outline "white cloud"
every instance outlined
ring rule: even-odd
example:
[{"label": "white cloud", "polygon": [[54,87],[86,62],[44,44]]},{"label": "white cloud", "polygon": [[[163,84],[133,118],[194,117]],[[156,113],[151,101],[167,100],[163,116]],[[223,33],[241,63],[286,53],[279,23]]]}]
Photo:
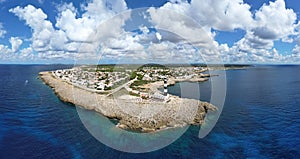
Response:
[{"label": "white cloud", "polygon": [[96,25],[94,19],[86,17],[80,18],[76,18],[76,11],[73,5],[71,4],[67,5],[64,5],[65,10],[62,11],[57,19],[56,26],[66,33],[66,35],[70,41],[74,41],[83,42],[87,40],[90,35],[95,34],[94,30],[95,30]]},{"label": "white cloud", "polygon": [[[57,18],[55,25],[57,29],[54,28],[52,23],[47,18],[47,16],[42,9],[29,5],[23,8],[19,6],[8,10],[18,16],[21,20],[25,20],[26,25],[32,28],[33,33],[31,39],[32,43],[31,45],[32,51],[38,52],[38,57],[43,58],[64,58],[68,59],[76,57],[70,54],[75,53],[80,53],[93,52],[98,48],[100,38],[111,38],[116,36],[120,33],[124,32],[122,28],[126,19],[130,17],[130,11],[127,15],[127,17],[123,16],[114,19],[106,24],[105,23],[106,20],[113,17],[118,13],[127,9],[126,3],[123,1],[118,1],[114,0],[108,2],[100,0],[93,0],[82,7],[84,13],[80,16],[72,3],[63,5],[58,9],[60,13]],[[22,44],[17,43],[16,39],[10,39],[13,43],[13,51],[17,51],[17,48]],[[95,43],[96,39],[98,43]]]},{"label": "white cloud", "polygon": [[20,53],[19,58],[21,59],[32,60],[36,60],[34,59],[35,57],[33,53],[33,51],[31,47],[27,47],[29,48],[25,48],[20,51]]},{"label": "white cloud", "polygon": [[162,39],[162,35],[158,32],[156,34],[156,38],[160,41]]},{"label": "white cloud", "polygon": [[[274,40],[280,40],[284,42],[291,42],[294,40],[289,37],[297,36],[296,27],[296,22],[297,18],[296,15],[292,9],[286,9],[285,2],[282,0],[276,0],[275,2],[271,2],[267,5],[265,4],[255,13],[254,24],[251,28],[248,28],[246,35],[242,39],[235,43],[236,50],[243,52],[248,52],[248,60],[251,62],[272,62],[279,61],[283,62],[292,61],[292,57],[287,55],[285,56],[279,55],[277,51],[278,50],[274,51]],[[234,58],[235,54],[232,55]]]},{"label": "white cloud", "polygon": [[239,41],[235,43],[237,44],[234,45],[238,45],[240,50],[244,51],[251,52],[254,50],[259,49],[271,49],[273,46],[274,45],[272,40],[264,39],[262,39],[254,35],[253,36],[253,32],[249,32],[245,35],[246,36]]},{"label": "white cloud", "polygon": [[19,47],[22,45],[23,41],[18,37],[12,37],[9,39],[10,45],[11,43],[11,48],[8,48],[10,47],[4,45],[0,45],[0,53],[6,55],[12,55],[17,53],[18,50],[19,52]]},{"label": "white cloud", "polygon": [[6,54],[8,54],[10,51],[11,50],[7,47],[9,46],[1,45],[0,43],[0,53],[1,55]]},{"label": "white cloud", "polygon": [[9,57],[11,57],[10,55],[11,51],[10,53],[11,50],[7,47],[9,46],[1,45],[0,43],[0,61],[2,61],[7,60],[12,58]]},{"label": "white cloud", "polygon": [[148,11],[151,17],[150,20],[155,26],[157,28],[168,31],[174,33],[178,35],[175,39],[174,37],[168,39],[165,35],[163,39],[176,43],[180,43],[186,39],[188,43],[192,44],[194,46],[199,48],[200,50],[194,59],[204,60],[208,62],[220,62],[221,55],[218,49],[218,43],[214,41],[215,34],[210,30],[213,29],[225,31],[230,31],[238,28],[245,29],[252,27],[253,20],[249,5],[244,3],[240,0],[228,0],[222,1],[214,0],[210,1],[200,0],[192,0],[191,3],[184,1],[176,1],[167,3],[159,9],[151,8]]},{"label": "white cloud", "polygon": [[127,6],[126,2],[123,0],[108,0],[110,1],[106,1],[106,8],[111,9],[114,13],[118,14],[116,13],[120,13],[128,9]]},{"label": "white cloud", "polygon": [[300,55],[300,46],[298,45],[296,45],[294,49],[292,51],[293,55],[294,54]]},{"label": "white cloud", "polygon": [[150,32],[149,28],[143,25],[139,27],[139,30],[141,30],[143,34],[148,34]]},{"label": "white cloud", "polygon": [[11,37],[9,41],[10,41],[12,49],[11,47],[11,49],[14,54],[16,52],[19,51],[19,47],[22,45],[23,41],[18,37]]},{"label": "white cloud", "polygon": [[[21,43],[19,38],[17,37],[13,37],[15,38],[10,38],[14,40],[10,40],[11,42],[12,48],[8,48],[10,47],[4,45],[0,45],[0,61],[3,62],[23,63],[26,62],[33,62],[37,60],[38,59],[34,56],[33,51],[31,47],[25,48],[21,50],[19,50],[19,48],[16,46],[19,45]],[[16,49],[18,50],[20,51],[15,51]]]},{"label": "white cloud", "polygon": [[[93,60],[97,61],[102,56],[107,59],[122,60],[156,60],[160,61],[172,58],[174,60],[178,59],[196,62],[196,61],[219,62],[222,60],[227,63],[244,63],[251,62],[256,63],[279,62],[299,62],[300,52],[300,22],[297,23],[297,17],[292,9],[287,9],[283,0],[277,0],[264,5],[252,14],[250,10],[250,6],[241,0],[193,0],[189,3],[184,0],[172,0],[159,8],[149,8],[146,13],[140,13],[145,16],[149,15],[148,19],[151,26],[147,24],[139,24],[139,28],[142,33],[134,33],[125,31],[123,27],[131,17],[132,12],[128,9],[124,0],[91,0],[86,3],[81,5],[82,14],[79,13],[72,3],[62,5],[58,7],[58,13],[55,24],[49,21],[47,16],[42,9],[30,5],[23,7],[19,6],[9,10],[9,11],[17,16],[27,24],[32,30],[31,44],[30,47],[20,50],[19,49],[23,42],[19,37],[10,37],[11,47],[0,45],[0,59],[10,58],[16,60],[23,59],[42,59],[49,60],[54,59],[58,60],[62,59]],[[240,28],[246,32],[245,36],[236,42],[230,47],[226,44],[220,44],[214,40],[215,35],[212,29],[222,31],[233,31]],[[274,40],[280,40],[284,42],[295,42],[297,43],[291,55],[281,55],[274,47]],[[4,37],[6,32],[0,22],[0,37]],[[148,28],[149,27],[154,27],[156,31]]]},{"label": "white cloud", "polygon": [[[86,42],[90,41],[94,35],[99,34],[97,31],[104,33],[118,31],[116,34],[120,32],[120,28],[124,23],[125,18],[120,19],[114,18],[114,24],[110,25],[111,24],[104,24],[109,26],[109,28],[99,28],[100,25],[117,14],[127,9],[126,3],[123,1],[117,1],[115,0],[111,1],[95,0],[83,7],[84,12],[81,17],[82,18],[77,18],[77,11],[71,3],[63,5],[59,10],[62,10],[58,17],[55,26],[59,28],[65,32],[67,36],[71,41]],[[103,35],[105,34],[100,34]]]},{"label": "white cloud", "polygon": [[6,33],[6,30],[4,30],[3,25],[4,24],[0,23],[0,38],[3,38]]},{"label": "white cloud", "polygon": [[[209,0],[211,1],[203,0],[193,0],[189,3],[186,1],[170,1],[163,6],[159,8],[166,9],[177,12],[183,15],[189,16],[189,17],[194,19],[200,25],[210,31],[211,27],[217,30],[227,31],[231,31],[235,29],[239,28],[243,29],[248,28],[252,25],[253,21],[252,15],[250,11],[250,6],[241,0]],[[176,21],[176,18],[171,19]],[[167,20],[162,18],[161,20]]]},{"label": "white cloud", "polygon": [[32,48],[36,51],[47,51],[53,49],[60,49],[58,48],[53,48],[55,47],[50,45],[54,42],[52,41],[58,41],[62,42],[61,45],[62,47],[64,43],[64,37],[60,35],[62,33],[61,32],[54,30],[54,29],[51,22],[47,19],[47,15],[40,9],[38,9],[31,5],[29,5],[23,8],[22,8],[18,6],[18,7],[8,10],[13,13],[17,16],[22,20],[25,20],[26,24],[30,27],[31,27],[33,31],[32,38]]},{"label": "white cloud", "polygon": [[168,36],[174,38],[175,39],[166,39],[167,36],[163,36],[164,40],[175,42],[185,41],[191,43],[196,46],[203,47],[208,47],[211,45],[212,39],[212,34],[202,29],[202,27],[193,20],[193,19],[182,14],[177,13],[172,10],[166,9],[165,10],[164,7],[156,9],[151,7],[148,11],[151,17],[150,21],[153,23],[156,29],[163,30],[167,31],[174,35],[178,35],[177,36]]},{"label": "white cloud", "polygon": [[182,62],[194,60],[193,58],[196,52],[195,48],[191,47],[191,45],[187,43],[175,43],[168,41],[164,41],[159,42],[155,35],[161,33],[151,31],[151,33],[148,28],[144,27],[140,27],[142,34],[131,33],[129,32],[120,36],[120,37],[107,40],[104,44],[100,54],[102,59],[109,59],[113,61],[117,61],[121,63],[129,63],[127,62],[138,63],[144,62],[148,63],[150,62],[167,63]]},{"label": "white cloud", "polygon": [[[285,63],[292,62],[290,63],[300,62],[294,60],[296,56],[294,52],[292,55],[285,55],[279,54],[277,50],[274,47],[274,40],[280,40],[284,42],[291,42],[293,41],[292,37],[294,37],[298,34],[297,31],[297,19],[296,15],[292,9],[286,9],[285,2],[282,0],[277,0],[274,2],[270,2],[269,4],[265,4],[257,11],[255,13],[253,21],[253,26],[246,28],[246,33],[244,37],[235,43],[233,47],[229,48],[229,52],[227,51],[219,50],[223,55],[226,61],[233,62],[248,63],[246,62],[255,63],[279,63],[277,62]],[[297,53],[297,47],[292,51]]]},{"label": "white cloud", "polygon": [[268,39],[272,40],[284,38],[295,34],[295,29],[297,17],[296,13],[291,9],[286,9],[285,3],[284,0],[277,0],[274,2],[270,2],[269,6],[265,4],[255,13],[255,26],[252,30],[254,35],[262,39]]},{"label": "white cloud", "polygon": [[[200,55],[208,59],[212,60],[221,56],[225,62],[234,62],[238,63],[249,62],[273,62],[277,60],[282,62],[291,61],[293,56],[284,56],[278,53],[278,50],[274,51],[274,40],[280,40],[284,42],[293,42],[293,38],[299,34],[300,27],[300,21],[297,25],[297,17],[294,11],[286,8],[284,0],[277,0],[268,4],[264,4],[261,8],[252,14],[250,10],[250,6],[241,0],[222,0],[224,1],[214,0],[209,1],[201,0],[192,0],[191,3],[184,1],[172,1],[157,9],[151,8],[149,11],[151,16],[151,20],[157,27],[161,27],[169,31],[176,33],[181,36],[186,34],[195,36],[204,32],[200,32],[195,28],[199,28],[199,25],[186,25],[186,22],[179,16],[172,14],[171,13],[175,11],[184,15],[191,16],[197,23],[201,24],[202,29],[206,31],[206,35],[214,39],[214,33],[210,31],[213,29],[223,31],[232,31],[236,29],[241,29],[246,31],[245,36],[234,44],[231,48],[223,44],[219,45],[217,41],[207,43],[212,47],[208,48],[204,47],[199,51]],[[164,9],[169,9],[170,14],[166,11],[161,11]],[[295,53],[298,49],[297,47],[294,50]],[[193,37],[189,37],[188,39],[193,39]],[[298,44],[300,38],[298,37]]]},{"label": "white cloud", "polygon": [[244,0],[209,0],[211,1],[203,0],[192,0],[191,3],[190,8],[188,11],[189,15],[194,18],[197,22],[204,26],[208,26],[209,28],[213,28],[217,30],[228,31],[235,30],[233,29],[239,28],[243,29],[247,28],[251,26],[253,22],[252,15],[250,11],[250,6],[247,4],[242,1]]}]

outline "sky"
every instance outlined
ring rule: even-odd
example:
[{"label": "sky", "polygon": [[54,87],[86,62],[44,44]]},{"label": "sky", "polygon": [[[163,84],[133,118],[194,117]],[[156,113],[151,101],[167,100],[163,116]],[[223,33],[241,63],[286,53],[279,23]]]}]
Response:
[{"label": "sky", "polygon": [[0,0],[0,64],[13,64],[89,63],[188,63],[222,63],[245,64],[300,64],[300,2],[296,0],[190,0],[103,0],[54,0],[50,1],[44,0]]}]

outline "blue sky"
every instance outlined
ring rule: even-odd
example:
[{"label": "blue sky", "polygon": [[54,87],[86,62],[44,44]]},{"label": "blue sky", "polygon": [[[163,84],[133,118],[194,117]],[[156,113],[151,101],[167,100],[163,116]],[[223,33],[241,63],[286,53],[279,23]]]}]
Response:
[{"label": "blue sky", "polygon": [[[127,60],[135,57],[137,61],[144,61],[154,56],[153,60],[167,58],[180,59],[184,56],[188,62],[201,62],[246,63],[300,63],[300,2],[293,0],[260,0],[188,0],[157,0],[153,1],[145,0],[113,0],[109,1],[103,0],[55,0],[51,1],[41,0],[0,0],[0,63],[72,63],[84,57],[84,61],[99,60],[99,54],[104,55],[101,60],[111,62],[117,61],[126,56],[123,60]],[[204,40],[206,44],[195,44],[191,47],[186,45],[183,38],[191,42]],[[140,29],[140,33],[132,32],[124,28],[132,27],[131,24]],[[89,34],[97,33],[104,32],[108,34],[100,34],[91,42]],[[98,29],[105,21],[109,30]],[[172,56],[159,50],[165,50],[173,52]],[[152,7],[137,11],[133,10],[142,7]],[[120,13],[127,16],[120,17]],[[206,36],[196,37],[201,34]],[[120,20],[113,24],[114,20]],[[148,17],[143,18],[146,13]],[[195,22],[195,26],[190,24]]]}]

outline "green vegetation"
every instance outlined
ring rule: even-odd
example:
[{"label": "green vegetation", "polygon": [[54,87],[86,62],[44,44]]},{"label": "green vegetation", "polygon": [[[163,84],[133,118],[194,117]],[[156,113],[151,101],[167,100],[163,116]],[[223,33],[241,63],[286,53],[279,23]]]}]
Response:
[{"label": "green vegetation", "polygon": [[97,78],[100,80],[104,80],[108,77],[101,77]]},{"label": "green vegetation", "polygon": [[129,92],[129,95],[140,97],[138,96],[141,96],[132,92]]},{"label": "green vegetation", "polygon": [[105,82],[106,85],[108,85],[110,81],[107,79]]},{"label": "green vegetation", "polygon": [[150,64],[146,64],[141,67],[148,67],[155,68],[159,68],[163,69],[167,67],[164,65],[152,63],[148,63]]},{"label": "green vegetation", "polygon": [[136,78],[137,74],[136,72],[133,72],[130,77],[130,80],[132,80]]},{"label": "green vegetation", "polygon": [[111,90],[112,88],[113,87],[109,87],[105,86],[104,89],[105,90]]},{"label": "green vegetation", "polygon": [[95,72],[95,68],[90,67],[92,68],[86,67],[82,67],[83,72],[84,71],[91,72]]},{"label": "green vegetation", "polygon": [[164,75],[170,75],[170,72],[168,71],[161,71],[163,72],[159,72],[159,74]]},{"label": "green vegetation", "polygon": [[134,87],[139,86],[150,83],[153,81],[140,80],[136,80],[138,81],[134,81],[130,86],[131,88]]},{"label": "green vegetation", "polygon": [[96,72],[113,72],[114,68],[113,66],[100,66],[102,67],[98,66]]},{"label": "green vegetation", "polygon": [[113,72],[125,72],[126,69],[122,67],[114,67]]},{"label": "green vegetation", "polygon": [[137,74],[137,78],[138,80],[142,80],[144,76],[145,75]]},{"label": "green vegetation", "polygon": [[126,68],[122,66],[116,65],[98,65],[96,71],[97,72],[125,72]]}]

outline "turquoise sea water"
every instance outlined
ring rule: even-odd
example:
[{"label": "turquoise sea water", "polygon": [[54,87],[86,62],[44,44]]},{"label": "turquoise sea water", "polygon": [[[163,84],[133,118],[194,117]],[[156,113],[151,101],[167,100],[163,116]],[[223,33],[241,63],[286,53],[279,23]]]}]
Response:
[{"label": "turquoise sea water", "polygon": [[[38,72],[43,71],[71,67],[63,65],[0,65],[0,158],[86,158],[90,159],[95,158],[300,158],[300,76],[299,72],[300,66],[258,66],[243,70],[232,70],[226,71],[227,87],[226,99],[223,111],[214,129],[203,139],[198,138],[199,127],[191,126],[180,138],[170,145],[160,150],[148,153],[134,154],[118,151],[106,146],[94,138],[83,125],[74,106],[61,102],[49,87],[43,84],[37,77]],[[210,81],[199,84],[202,100],[210,101]],[[86,111],[94,120],[95,126],[103,127],[103,117],[91,111]],[[169,92],[180,96],[180,86],[190,87],[192,83],[181,83],[169,88]]]}]

